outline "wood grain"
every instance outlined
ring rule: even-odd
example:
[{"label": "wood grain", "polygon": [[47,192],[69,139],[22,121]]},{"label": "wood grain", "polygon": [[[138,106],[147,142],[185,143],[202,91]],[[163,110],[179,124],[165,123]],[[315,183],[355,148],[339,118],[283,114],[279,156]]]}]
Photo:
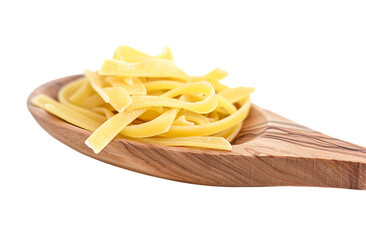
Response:
[{"label": "wood grain", "polygon": [[72,148],[84,154],[107,163],[137,172],[168,179],[184,182],[198,184],[220,186],[309,186],[360,189],[366,189],[366,148],[330,137],[284,118],[274,113],[254,105],[240,132],[233,145],[232,151],[209,150],[205,149],[161,146],[137,142],[119,138],[114,139],[101,153],[95,154],[84,143],[91,132],[72,125],[31,104],[30,99],[37,94],[42,93],[56,99],[58,90],[65,84],[81,76],[75,75],[50,82],[34,90],[29,97],[27,104],[29,110],[39,125],[55,138]]}]

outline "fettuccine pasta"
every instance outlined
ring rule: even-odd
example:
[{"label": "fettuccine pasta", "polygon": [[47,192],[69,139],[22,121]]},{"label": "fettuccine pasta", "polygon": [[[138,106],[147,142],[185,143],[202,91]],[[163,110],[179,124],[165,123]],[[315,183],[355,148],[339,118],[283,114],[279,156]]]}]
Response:
[{"label": "fettuccine pasta", "polygon": [[119,46],[115,51],[112,59],[105,60],[98,72],[88,70],[84,71],[84,76],[64,86],[59,92],[57,101],[45,95],[38,95],[31,100],[33,104],[74,125],[92,132],[85,143],[97,153],[103,150],[113,138],[118,137],[147,143],[174,146],[184,146],[231,150],[231,143],[242,128],[243,121],[247,116],[251,107],[250,95],[255,89],[248,87],[230,88],[219,82],[229,74],[223,70],[218,68],[202,76],[190,76],[175,65],[172,52],[169,48],[164,48],[161,54],[152,56],[126,46]]}]

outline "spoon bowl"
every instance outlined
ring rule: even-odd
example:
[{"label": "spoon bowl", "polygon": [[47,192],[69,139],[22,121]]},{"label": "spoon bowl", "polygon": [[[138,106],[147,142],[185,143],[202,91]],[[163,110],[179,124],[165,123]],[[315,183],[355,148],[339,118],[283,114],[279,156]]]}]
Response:
[{"label": "spoon bowl", "polygon": [[49,82],[35,89],[30,95],[27,101],[28,109],[39,125],[53,137],[75,150],[83,154],[110,164],[136,172],[167,179],[196,184],[219,186],[253,187],[258,186],[312,186],[357,189],[366,189],[366,148],[330,137],[289,120],[281,116],[257,106],[253,105],[247,118],[244,122],[243,127],[233,144],[233,149],[229,151],[205,149],[200,148],[161,146],[119,138],[115,138],[97,155],[84,143],[91,133],[64,121],[40,108],[33,105],[30,100],[37,94],[44,94],[57,100],[57,94],[62,86],[82,76],[74,75]]}]

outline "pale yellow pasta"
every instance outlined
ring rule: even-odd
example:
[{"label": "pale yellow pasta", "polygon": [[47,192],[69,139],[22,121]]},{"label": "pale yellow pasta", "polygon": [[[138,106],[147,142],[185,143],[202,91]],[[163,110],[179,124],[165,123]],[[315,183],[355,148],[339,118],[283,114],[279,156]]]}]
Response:
[{"label": "pale yellow pasta", "polygon": [[116,114],[105,122],[91,134],[85,143],[94,150],[95,153],[99,153],[109,142],[129,124],[146,110],[141,110],[128,111],[121,113]]},{"label": "pale yellow pasta", "polygon": [[243,122],[241,122],[236,126],[235,126],[232,132],[228,135],[224,137],[226,140],[230,142],[234,140],[237,135],[238,135],[242,128]]},{"label": "pale yellow pasta", "polygon": [[242,127],[243,122],[240,122],[240,123],[224,130],[220,132],[213,135],[213,136],[222,137],[226,138],[230,143],[236,136],[240,131]]},{"label": "pale yellow pasta", "polygon": [[200,81],[204,80],[211,81],[216,81],[216,82],[221,80],[227,76],[228,74],[227,72],[219,68],[216,68],[207,74],[201,77],[197,77],[195,76],[191,77],[191,80],[194,81]]},{"label": "pale yellow pasta", "polygon": [[219,82],[214,81],[210,81],[210,83],[214,88],[217,93],[219,93],[225,90],[229,89],[230,88],[226,86]]},{"label": "pale yellow pasta", "polygon": [[215,112],[212,112],[208,114],[207,113],[207,117],[209,121],[209,122],[213,122],[218,120],[220,119],[220,115],[217,111],[213,111]]},{"label": "pale yellow pasta", "polygon": [[179,99],[184,101],[192,103],[196,102],[201,101],[205,98],[204,97],[198,94],[192,93],[184,93],[186,94],[182,94]]},{"label": "pale yellow pasta", "polygon": [[130,95],[127,92],[124,88],[120,87],[105,87],[105,85],[102,79],[95,73],[91,71],[87,70],[83,73],[89,80],[92,87],[102,98],[106,103],[110,103],[118,112],[123,112],[132,102]]},{"label": "pale yellow pasta", "polygon": [[84,101],[87,98],[91,96],[94,92],[89,82],[86,78],[83,78],[81,81],[84,83],[69,97],[69,101],[74,104],[79,105],[81,105]]},{"label": "pale yellow pasta", "polygon": [[80,79],[70,83],[64,87],[59,91],[58,96],[58,100],[65,105],[66,105],[75,110],[87,116],[92,119],[94,119],[100,121],[105,121],[106,119],[104,116],[94,112],[86,108],[78,106],[73,104],[69,101],[69,97],[77,90],[79,86],[81,86],[84,80]]},{"label": "pale yellow pasta", "polygon": [[165,59],[146,59],[136,63],[130,63],[122,61],[116,60],[105,60],[100,70],[99,69],[99,74],[104,75],[114,76],[131,77],[161,77],[174,78],[179,79],[185,81],[189,81],[189,76],[175,65],[172,61]]},{"label": "pale yellow pasta", "polygon": [[[157,106],[172,107],[176,107],[185,109],[193,111],[199,113],[208,113],[214,110],[217,105],[217,101],[214,89],[210,84],[203,82],[197,83],[188,83],[173,89],[165,93],[160,96],[132,96],[132,103],[129,107],[129,109],[135,109],[147,107]],[[207,95],[201,102],[191,103],[182,101],[172,98],[191,91],[200,91]]]},{"label": "pale yellow pasta", "polygon": [[120,133],[126,136],[138,138],[142,138],[154,136],[159,135],[168,131],[173,123],[179,110],[177,109],[173,109],[165,112],[156,118],[148,122],[136,125],[131,125],[124,128]]},{"label": "pale yellow pasta", "polygon": [[219,81],[226,77],[228,74],[227,72],[219,68],[217,68],[213,70],[209,73],[204,76],[204,78],[210,81]]},{"label": "pale yellow pasta", "polygon": [[157,107],[153,107],[149,108],[149,109],[139,116],[139,119],[146,121],[149,121],[154,119],[160,116],[164,111],[163,107],[159,106]]},{"label": "pale yellow pasta", "polygon": [[177,118],[173,123],[172,125],[179,126],[191,126],[195,125],[195,123],[191,121],[188,121],[186,117],[183,115],[179,117],[177,117]]},{"label": "pale yellow pasta", "polygon": [[165,80],[160,80],[162,81],[156,81],[148,82],[144,84],[145,87],[148,92],[152,92],[162,90],[170,90],[183,85],[183,83],[182,82]]},{"label": "pale yellow pasta", "polygon": [[230,101],[226,98],[218,94],[216,95],[218,103],[216,111],[219,113],[227,114],[229,115],[237,111],[237,108],[233,105],[231,101]]},{"label": "pale yellow pasta", "polygon": [[45,95],[37,95],[36,97],[32,99],[32,103],[47,110],[57,116],[75,125],[88,130],[91,131],[95,131],[102,123],[95,119],[92,119],[80,112],[75,110],[69,106],[62,103],[60,103],[49,97]]},{"label": "pale yellow pasta", "polygon": [[242,129],[243,121],[248,115],[251,104],[249,96],[255,89],[247,87],[230,88],[219,82],[227,76],[227,72],[218,68],[203,76],[190,76],[175,65],[172,54],[169,48],[164,48],[160,55],[152,56],[126,46],[120,46],[115,51],[112,60],[105,60],[99,71],[85,71],[84,76],[65,85],[58,93],[59,102],[45,95],[38,95],[31,100],[33,104],[74,125],[92,132],[85,143],[97,153],[103,150],[113,138],[118,137],[146,143],[174,146],[186,146],[230,150],[232,142]]},{"label": "pale yellow pasta", "polygon": [[109,119],[115,115],[111,110],[105,107],[98,107],[91,109],[95,112],[102,114],[104,114],[107,119]]},{"label": "pale yellow pasta", "polygon": [[149,56],[149,55],[130,47],[122,45],[122,46],[117,47],[114,53],[113,58],[114,59],[132,63],[141,61],[147,59],[165,59],[174,60],[173,55],[171,51],[168,47],[164,47],[161,54],[160,54],[156,56]]},{"label": "pale yellow pasta", "polygon": [[84,100],[80,105],[80,106],[85,108],[90,109],[96,108],[104,104],[105,102],[98,93],[93,93],[92,95],[85,99]]},{"label": "pale yellow pasta", "polygon": [[217,94],[230,102],[233,103],[237,102],[241,100],[245,97],[249,96],[250,93],[254,92],[254,88],[243,87],[239,87],[235,88],[232,88],[226,89]]},{"label": "pale yellow pasta", "polygon": [[199,124],[197,125],[205,124],[209,123],[209,119],[201,114],[187,110],[183,110],[181,111],[180,111],[177,117],[184,116],[187,121],[189,121]]},{"label": "pale yellow pasta", "polygon": [[105,78],[105,80],[114,87],[120,87],[124,88],[129,95],[146,95],[146,89],[143,82],[138,78],[134,77],[132,78],[112,77],[109,77]]},{"label": "pale yellow pasta", "polygon": [[220,120],[214,122],[210,122],[209,124],[190,126],[172,126],[168,132],[162,135],[168,137],[175,137],[198,136],[206,136],[211,135],[224,130],[237,124],[242,121],[246,118],[249,112],[251,103],[249,99],[239,110],[227,117]]},{"label": "pale yellow pasta", "polygon": [[73,112],[70,108],[63,106],[51,104],[46,104],[44,107],[47,111],[63,119],[72,124],[90,131],[95,131],[100,125],[98,122],[85,116],[77,112]]}]

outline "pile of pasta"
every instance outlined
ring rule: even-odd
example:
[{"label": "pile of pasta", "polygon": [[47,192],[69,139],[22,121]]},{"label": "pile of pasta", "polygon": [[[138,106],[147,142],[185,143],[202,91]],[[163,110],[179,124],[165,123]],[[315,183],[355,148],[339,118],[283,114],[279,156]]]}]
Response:
[{"label": "pile of pasta", "polygon": [[227,72],[217,68],[203,76],[190,76],[175,65],[170,48],[163,48],[162,53],[156,56],[151,56],[126,46],[120,46],[114,52],[113,59],[105,60],[98,72],[86,70],[83,77],[67,84],[59,92],[57,101],[45,95],[38,95],[31,100],[33,104],[74,125],[92,132],[85,143],[98,154],[113,138],[118,137],[149,143],[176,146],[188,146],[228,150],[232,149],[231,143],[242,128],[243,120],[247,117],[251,104],[249,96],[255,89],[248,87],[242,87],[230,88],[219,82],[227,76]]}]

